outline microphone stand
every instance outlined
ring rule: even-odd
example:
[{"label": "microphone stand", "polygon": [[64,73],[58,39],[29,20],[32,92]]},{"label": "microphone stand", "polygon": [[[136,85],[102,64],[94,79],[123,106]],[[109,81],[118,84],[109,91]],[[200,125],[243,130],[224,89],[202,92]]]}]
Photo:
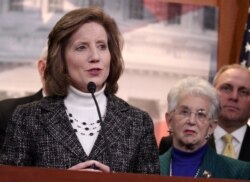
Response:
[{"label": "microphone stand", "polygon": [[[89,82],[87,86],[88,90],[91,94],[97,109],[98,116],[100,121],[101,128],[103,129],[103,133],[104,141],[107,147],[107,153],[109,157],[110,166],[108,167],[110,167],[110,171],[112,171],[111,164],[111,154],[109,144],[107,140],[107,137],[106,136],[102,118],[101,115],[98,103],[97,102],[96,98],[94,94],[96,90],[96,84],[93,82]],[[90,167],[93,169],[98,169],[94,164]]]}]

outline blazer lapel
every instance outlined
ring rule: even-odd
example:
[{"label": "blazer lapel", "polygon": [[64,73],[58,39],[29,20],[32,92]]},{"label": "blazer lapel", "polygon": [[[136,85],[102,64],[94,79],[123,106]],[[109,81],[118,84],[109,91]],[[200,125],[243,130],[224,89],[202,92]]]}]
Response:
[{"label": "blazer lapel", "polygon": [[211,135],[211,138],[210,136],[207,143],[209,144],[210,148],[211,147],[216,151],[215,141],[214,136],[215,135]]},{"label": "blazer lapel", "polygon": [[[126,110],[129,108],[123,103],[116,103],[116,101],[115,97],[109,95],[108,100],[107,109],[106,114],[103,121],[101,130],[92,150],[89,156],[91,159],[95,158],[99,156],[103,156],[107,151],[107,150],[111,150],[112,148],[116,148],[115,146],[118,141],[119,141],[121,137],[125,135],[126,121],[122,119],[121,112]],[[107,140],[105,143],[105,139],[104,137],[105,135]],[[111,157],[106,160],[108,160],[113,157],[112,156],[108,156]],[[110,165],[111,161],[109,161]],[[108,147],[109,149],[106,148]]]},{"label": "blazer lapel", "polygon": [[249,144],[250,138],[250,128],[247,124],[247,129],[244,137],[240,151],[239,158],[238,158],[239,160],[248,161],[249,163],[250,159],[250,148]]},{"label": "blazer lapel", "polygon": [[87,157],[72,127],[65,111],[64,102],[63,104],[63,99],[49,100],[51,99],[45,99],[42,103],[42,111],[40,120],[49,134],[59,143],[64,146],[67,150],[71,151],[77,157],[81,160],[86,160]]},{"label": "blazer lapel", "polygon": [[212,148],[208,146],[208,148],[201,165],[200,167],[200,171],[199,172],[198,177],[203,177],[208,178],[213,177],[214,170],[216,170],[216,168],[215,164],[217,164],[216,157],[217,154],[215,152],[213,148],[212,150]]},{"label": "blazer lapel", "polygon": [[172,151],[172,147],[170,147],[164,154],[160,155],[160,173],[161,175],[165,175],[169,176],[170,175],[171,155]]}]

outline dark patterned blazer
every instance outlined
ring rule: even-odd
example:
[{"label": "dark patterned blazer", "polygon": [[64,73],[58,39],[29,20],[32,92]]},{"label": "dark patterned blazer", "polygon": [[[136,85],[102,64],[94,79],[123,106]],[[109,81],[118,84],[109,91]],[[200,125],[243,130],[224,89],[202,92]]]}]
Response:
[{"label": "dark patterned blazer", "polygon": [[[250,162],[250,128],[247,124],[247,129],[245,134],[243,140],[239,155],[238,159],[244,161]],[[166,152],[172,145],[172,136],[167,136],[169,137],[162,137],[162,138],[160,142],[159,149],[159,153],[160,155]],[[213,149],[215,149],[215,144],[213,135],[209,138],[208,143]]]},{"label": "dark patterned blazer", "polygon": [[[157,145],[154,133],[152,120],[147,113],[131,106],[122,100],[113,95],[108,95],[107,110],[101,130],[89,156],[86,155],[71,125],[66,113],[63,98],[59,97],[46,97],[39,101],[20,106],[16,110],[8,126],[6,134],[6,139],[3,146],[0,158],[0,164],[23,166],[35,166],[53,168],[62,168],[66,169],[81,162],[88,160],[97,160],[111,167],[111,169],[117,172],[152,173],[159,173],[159,161]],[[105,143],[104,132],[108,141]],[[108,153],[107,147],[109,147],[110,153]]]},{"label": "dark patterned blazer", "polygon": [[[233,159],[225,156],[220,155],[215,152],[215,150],[210,147],[208,147],[208,149],[201,164],[199,168],[199,172],[197,177],[201,177],[206,178],[211,174],[211,178],[219,178],[238,179],[250,179],[250,163],[238,160]],[[170,166],[172,147],[169,150],[160,156],[160,166],[161,175],[170,175]]]},{"label": "dark patterned blazer", "polygon": [[10,120],[13,113],[17,106],[23,104],[29,103],[34,101],[39,100],[43,97],[42,93],[42,89],[32,95],[24,97],[17,98],[7,99],[0,101],[0,147],[1,149],[4,140],[5,134],[6,129],[8,121]]}]

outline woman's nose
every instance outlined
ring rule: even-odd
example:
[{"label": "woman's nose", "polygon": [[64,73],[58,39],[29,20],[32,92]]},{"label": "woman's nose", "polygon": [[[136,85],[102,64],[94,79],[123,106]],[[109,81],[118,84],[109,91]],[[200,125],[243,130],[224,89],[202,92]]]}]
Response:
[{"label": "woman's nose", "polygon": [[196,122],[196,120],[197,118],[195,113],[191,112],[189,117],[188,118],[188,123],[193,124],[197,123]]},{"label": "woman's nose", "polygon": [[91,51],[90,56],[90,60],[89,58],[90,62],[98,62],[100,59],[100,55],[98,49],[94,48],[92,48]]}]

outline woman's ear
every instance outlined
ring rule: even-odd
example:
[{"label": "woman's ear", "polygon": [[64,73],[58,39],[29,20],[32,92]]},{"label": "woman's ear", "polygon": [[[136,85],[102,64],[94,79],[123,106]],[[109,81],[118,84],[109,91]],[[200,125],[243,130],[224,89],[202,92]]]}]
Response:
[{"label": "woman's ear", "polygon": [[165,117],[168,128],[168,131],[171,136],[173,134],[173,130],[171,124],[172,126],[172,118],[171,113],[170,115],[167,111],[165,114]]},{"label": "woman's ear", "polygon": [[42,79],[43,77],[44,79],[44,73],[46,66],[46,60],[42,59],[39,59],[37,65],[39,73]]},{"label": "woman's ear", "polygon": [[171,123],[172,119],[170,114],[167,112],[165,114],[165,118],[168,128],[171,128]]},{"label": "woman's ear", "polygon": [[210,122],[209,120],[209,134],[211,135],[214,131],[218,124],[218,121],[214,119],[213,118]]}]

